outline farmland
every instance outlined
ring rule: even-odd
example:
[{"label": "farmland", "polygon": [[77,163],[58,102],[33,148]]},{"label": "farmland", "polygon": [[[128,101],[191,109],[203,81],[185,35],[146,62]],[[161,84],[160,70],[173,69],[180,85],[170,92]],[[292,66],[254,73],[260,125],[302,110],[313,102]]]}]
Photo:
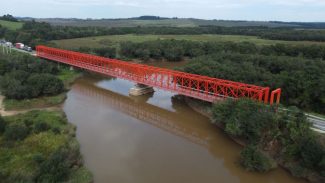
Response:
[{"label": "farmland", "polygon": [[0,20],[0,25],[7,28],[11,30],[15,30],[20,29],[23,25],[23,23],[21,22],[15,22]]},{"label": "farmland", "polygon": [[292,41],[272,40],[268,40],[259,38],[255,36],[230,35],[211,35],[207,34],[199,35],[141,35],[129,34],[127,35],[112,35],[104,36],[88,37],[71,39],[67,39],[51,41],[53,43],[57,46],[63,48],[70,49],[74,49],[85,46],[95,48],[103,47],[108,46],[118,46],[122,42],[130,41],[139,43],[140,42],[150,41],[160,39],[162,40],[167,39],[185,40],[194,41],[199,41],[232,42],[249,42],[254,43],[258,45],[270,45],[279,43],[283,44],[304,45],[310,45],[314,44],[325,45],[325,42],[301,41]]}]

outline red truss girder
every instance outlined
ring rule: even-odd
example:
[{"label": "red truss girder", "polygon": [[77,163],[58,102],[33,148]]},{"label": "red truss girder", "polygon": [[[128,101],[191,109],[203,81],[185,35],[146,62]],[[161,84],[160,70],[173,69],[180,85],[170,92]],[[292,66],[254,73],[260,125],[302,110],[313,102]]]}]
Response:
[{"label": "red truss girder", "polygon": [[161,68],[139,64],[128,62],[86,54],[70,51],[42,46],[36,46],[36,56],[63,63],[95,72],[124,79],[173,92],[188,96],[206,101],[212,102],[219,98],[240,98],[245,97],[254,99],[268,103],[269,94],[270,90],[269,87],[263,87],[247,84],[220,79],[177,71]]}]

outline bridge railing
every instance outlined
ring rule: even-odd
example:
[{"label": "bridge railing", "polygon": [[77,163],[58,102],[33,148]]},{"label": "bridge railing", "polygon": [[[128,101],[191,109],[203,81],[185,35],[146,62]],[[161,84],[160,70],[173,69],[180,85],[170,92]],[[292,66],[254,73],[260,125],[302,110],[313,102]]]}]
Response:
[{"label": "bridge railing", "polygon": [[[52,60],[88,70],[106,75],[112,76],[133,81],[139,83],[163,89],[206,101],[212,102],[221,98],[239,98],[246,97],[269,103],[270,88],[226,80],[193,74],[156,67],[128,62],[81,53],[65,50],[43,46],[37,46],[36,49],[38,57],[44,58]],[[277,93],[279,97],[281,93]]]}]

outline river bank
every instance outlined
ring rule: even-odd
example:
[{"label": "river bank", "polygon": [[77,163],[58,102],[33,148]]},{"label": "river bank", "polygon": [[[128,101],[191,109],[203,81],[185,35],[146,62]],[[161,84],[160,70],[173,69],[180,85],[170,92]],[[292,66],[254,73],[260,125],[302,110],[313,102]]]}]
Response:
[{"label": "river bank", "polygon": [[[278,164],[281,167],[285,169],[290,172],[293,176],[305,179],[311,182],[316,183],[321,183],[325,181],[325,178],[319,174],[311,170],[301,167],[297,162],[288,160],[288,158],[281,155],[274,148],[274,144],[272,145],[273,142],[270,142],[270,146],[267,145],[266,147],[258,149],[261,152]],[[207,106],[207,104],[201,102],[196,100],[185,97],[185,99],[184,99],[189,106],[194,110],[199,113],[207,117],[212,121],[216,121],[213,119],[213,115],[211,111],[211,106]],[[228,134],[229,137],[237,143],[246,148],[247,144],[247,143],[241,139]],[[225,130],[225,127],[219,123],[213,123],[217,126],[223,130]],[[272,167],[275,168],[275,166]]]},{"label": "river bank", "polygon": [[4,127],[0,133],[0,174],[1,182],[75,182],[88,183],[92,182],[92,174],[84,167],[82,157],[79,151],[79,144],[76,139],[76,127],[68,122],[65,115],[62,110],[49,111],[47,110],[35,110],[27,112],[4,117],[0,126]]},{"label": "river bank", "polygon": [[[55,96],[41,97],[33,99],[20,100],[7,100],[4,96],[0,96],[0,113],[3,117],[5,122],[5,126],[2,133],[0,131],[0,156],[6,159],[0,158],[0,178],[5,182],[28,182],[33,181],[58,182],[74,182],[89,183],[94,181],[91,172],[83,165],[83,158],[80,152],[79,144],[76,138],[76,127],[68,121],[62,107],[70,87],[76,79],[81,77],[82,73],[66,70],[62,70],[58,77],[64,82],[65,88],[64,92]],[[20,135],[23,129],[24,136],[14,139],[9,139],[8,135],[11,128],[18,131],[15,136]]]},{"label": "river bank", "polygon": [[51,96],[42,96],[37,98],[29,99],[18,100],[14,99],[7,99],[2,96],[0,96],[0,107],[1,107],[0,111],[2,115],[12,115],[16,113],[21,113],[35,109],[35,110],[39,109],[43,109],[60,108],[60,105],[65,101],[67,92],[68,92],[70,87],[76,79],[80,78],[83,74],[80,72],[75,71],[67,69],[61,69],[57,77],[63,81],[64,87],[64,92],[57,95]]}]

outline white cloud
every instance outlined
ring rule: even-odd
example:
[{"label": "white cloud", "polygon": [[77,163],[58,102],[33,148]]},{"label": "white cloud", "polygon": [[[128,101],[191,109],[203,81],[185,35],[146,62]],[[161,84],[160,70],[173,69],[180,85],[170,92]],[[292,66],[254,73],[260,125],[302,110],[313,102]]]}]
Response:
[{"label": "white cloud", "polygon": [[[258,4],[282,5],[290,6],[305,5],[312,5],[316,6],[320,5],[325,6],[325,1],[323,0],[266,0],[123,0],[125,1],[117,0],[45,0],[47,1],[41,0],[29,0],[28,3],[49,4],[72,5],[76,5],[80,6],[83,5],[87,6],[92,5],[109,5],[132,6],[137,6],[141,5],[145,6],[149,5],[150,6],[154,6],[152,5],[158,6],[162,4],[167,4],[170,6],[180,4],[184,6],[193,5],[209,5],[221,7],[232,6],[244,6]],[[18,2],[20,0],[11,0],[12,3]]]}]

